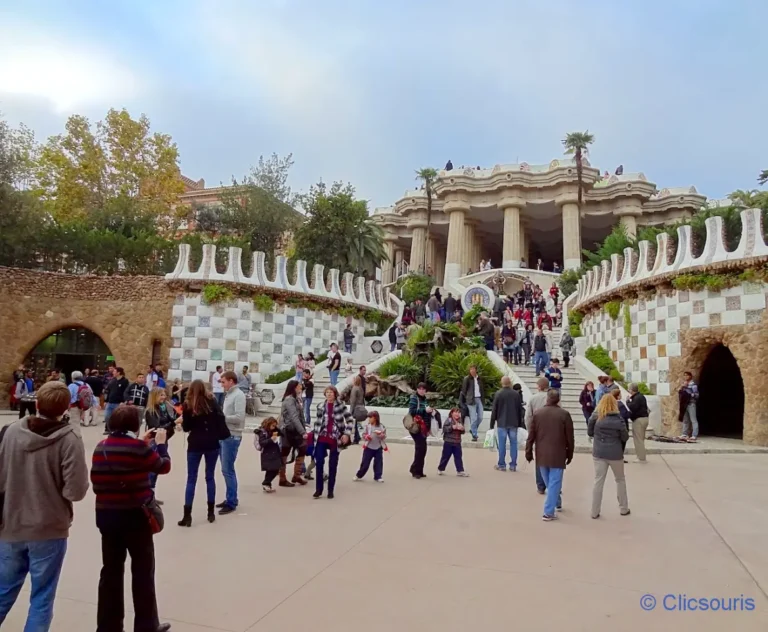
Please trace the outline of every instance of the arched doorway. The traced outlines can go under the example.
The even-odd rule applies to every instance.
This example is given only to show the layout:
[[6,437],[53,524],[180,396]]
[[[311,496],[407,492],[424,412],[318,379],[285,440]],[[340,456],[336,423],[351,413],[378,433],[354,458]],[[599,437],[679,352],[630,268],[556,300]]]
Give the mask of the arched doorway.
[[34,371],[35,380],[45,381],[49,371],[53,369],[60,369],[66,376],[69,383],[71,373],[77,370],[82,371],[87,368],[92,369],[98,369],[100,373],[106,371],[107,363],[114,359],[108,347],[100,337],[89,329],[78,327],[72,327],[59,330],[50,334],[38,343],[29,353],[23,364]]
[[702,366],[698,384],[700,393],[697,411],[700,428],[700,434],[705,435],[737,438],[742,439],[743,431],[745,400],[744,386],[739,365],[730,350],[724,344],[717,344],[711,349]]

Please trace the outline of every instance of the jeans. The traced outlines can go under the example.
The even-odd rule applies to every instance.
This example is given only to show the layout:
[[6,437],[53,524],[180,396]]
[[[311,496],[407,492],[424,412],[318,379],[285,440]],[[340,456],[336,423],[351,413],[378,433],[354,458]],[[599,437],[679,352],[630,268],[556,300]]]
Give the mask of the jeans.
[[329,371],[329,380],[331,385],[334,386],[337,384],[340,370],[331,370],[333,371]]
[[549,365],[549,354],[545,351],[536,351],[534,355],[535,375],[538,377],[543,370]]
[[697,438],[699,433],[699,427],[697,418],[696,403],[689,403],[686,409],[683,420],[683,428],[682,435],[690,437]]
[[214,393],[213,394],[214,398],[219,406],[219,407],[223,409],[223,405],[226,393],[222,392],[216,392]]
[[[536,480],[537,488],[539,492],[545,492],[547,488],[547,483],[543,477],[540,466],[536,466],[535,469]],[[557,508],[561,508],[562,504],[561,493],[558,493]]]
[[478,438],[478,428],[482,422],[483,410],[482,402],[477,398],[473,404],[467,404],[469,412],[470,421],[471,423],[470,430],[471,434],[474,438]]
[[510,459],[509,466],[511,470],[515,470],[517,466],[518,451],[517,432],[517,428],[505,428],[497,427],[498,453],[499,453],[498,462],[499,468],[505,468],[505,457],[507,438],[509,439]]
[[516,365],[519,365],[522,359],[522,348],[520,344],[516,344],[513,348],[512,352],[513,354],[513,360]]
[[196,485],[200,463],[203,458],[205,459],[205,478],[207,490],[207,501],[210,503],[215,503],[216,491],[215,476],[214,478],[216,463],[218,459],[220,450],[216,449],[205,452],[194,452],[188,451],[187,456],[187,481],[185,491],[185,506],[192,506],[194,499]]
[[344,344],[345,348],[345,352],[350,353],[352,353],[352,349],[353,343],[351,342],[345,342]]
[[358,478],[362,478],[366,475],[372,460],[373,464],[374,480],[379,480],[382,478],[383,470],[383,448],[371,449],[373,448],[366,447],[363,451],[362,459],[360,467],[356,475]]
[[228,438],[220,441],[221,464],[222,474],[225,481],[226,489],[226,504],[234,508],[238,506],[238,498],[237,494],[238,490],[237,478],[235,470],[235,465],[242,437],[234,436]]
[[101,528],[103,564],[98,587],[97,632],[122,632],[124,628],[124,577],[126,556],[130,553],[131,561],[131,581],[134,615],[133,631],[144,632],[156,631],[159,625],[155,584],[155,562],[153,537],[142,510],[126,510],[124,520],[119,524],[112,524],[108,527]]
[[414,442],[414,459],[410,468],[410,473],[414,476],[424,476],[424,467],[427,450],[427,441],[426,437],[420,433],[410,435]]
[[339,451],[337,446],[318,441],[315,446],[314,455],[317,470],[316,481],[316,493],[322,494],[324,486],[324,467],[327,455],[329,461],[328,482],[328,494],[334,493],[339,457]]
[[27,573],[31,578],[31,588],[30,603],[24,632],[47,632],[50,628],[53,617],[53,608],[58,583],[67,547],[67,538],[35,541],[9,542],[0,540],[0,627],[14,604],[24,583]]
[[563,468],[551,468],[542,466],[536,469],[540,470],[541,478],[545,481],[546,487],[546,494],[544,506],[544,516],[555,516],[556,507],[561,506],[561,499],[560,494],[562,485],[564,470]]
[[495,341],[494,337],[486,337],[484,340],[485,345],[485,349],[488,351],[493,351],[495,348]]
[[531,351],[530,344],[526,343],[521,343],[521,348],[523,349],[524,355],[524,364],[527,365],[530,363]]
[[463,456],[461,443],[452,443],[444,442],[440,461],[438,467],[438,472],[444,472],[452,455],[453,457],[457,473],[464,471],[463,460]]
[[430,321],[433,323],[437,322],[437,319],[439,315],[439,312],[431,312],[430,315]]
[[311,406],[313,399],[312,397],[306,398],[305,396],[304,401],[304,412],[305,422],[308,426],[312,427],[313,423],[311,412]]
[[105,407],[104,419],[105,427],[105,431],[109,432],[109,420],[112,414],[120,405],[119,403],[107,403]]
[[390,352],[393,352],[396,348],[396,343],[390,343]]

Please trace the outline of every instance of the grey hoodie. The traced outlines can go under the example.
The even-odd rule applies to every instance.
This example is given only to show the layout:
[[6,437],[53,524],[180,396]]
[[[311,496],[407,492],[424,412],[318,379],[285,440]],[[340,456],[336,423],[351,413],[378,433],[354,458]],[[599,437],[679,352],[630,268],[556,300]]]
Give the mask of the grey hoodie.
[[34,541],[64,538],[68,536],[73,517],[72,503],[83,499],[88,489],[88,472],[82,440],[74,428],[67,423],[36,417],[27,417],[9,426],[0,445],[0,494],[6,494],[0,524],[0,539],[4,541]]

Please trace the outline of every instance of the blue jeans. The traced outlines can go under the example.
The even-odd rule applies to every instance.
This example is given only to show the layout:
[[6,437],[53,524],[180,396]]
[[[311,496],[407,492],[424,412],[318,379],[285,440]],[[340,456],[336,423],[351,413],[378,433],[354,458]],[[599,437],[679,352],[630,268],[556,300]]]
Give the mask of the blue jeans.
[[216,392],[218,393],[213,393],[213,395],[219,407],[223,409],[223,405],[226,393],[222,392],[220,393]]
[[243,437],[231,436],[224,440],[220,441],[221,453],[221,467],[226,487],[226,504],[235,508],[239,505],[237,496],[238,488],[237,479],[235,469],[235,464],[242,438]]
[[67,538],[49,540],[14,542],[0,541],[0,627],[14,604],[24,583],[27,573],[31,575],[31,589],[30,604],[24,632],[48,632],[53,618],[53,608],[58,583],[67,547]]
[[350,353],[352,353],[352,349],[353,343],[351,342],[346,342],[344,343],[345,347],[345,352]]
[[539,472],[546,486],[546,493],[544,507],[544,515],[549,516],[554,516],[557,508],[562,506],[560,493],[562,486],[564,472],[563,468],[542,467],[537,467],[537,473]]
[[316,480],[316,493],[322,494],[324,485],[324,468],[327,455],[329,461],[328,482],[328,494],[334,493],[339,457],[339,451],[337,447],[318,440],[315,445],[314,456],[317,471]]
[[111,416],[113,412],[117,409],[120,404],[118,403],[107,403],[105,406],[105,411],[104,416],[105,426],[108,431],[109,428],[108,423]]
[[696,402],[687,405],[683,420],[683,428],[682,435],[697,438],[699,433],[699,426],[697,417]]
[[431,312],[430,315],[430,321],[433,323],[437,322],[437,319],[439,315],[439,312]]
[[311,415],[311,405],[314,398],[306,398],[305,396],[304,403],[304,411],[305,423],[312,428],[313,422]]
[[474,438],[478,438],[478,428],[482,421],[483,411],[483,407],[482,402],[477,398],[473,404],[467,404],[471,423],[470,430],[471,434]]
[[538,377],[541,371],[545,370],[549,363],[549,354],[544,351],[536,351],[534,355],[535,375]]
[[511,470],[515,470],[517,465],[518,451],[517,432],[517,428],[503,428],[497,427],[498,453],[499,453],[498,464],[500,468],[506,468],[505,459],[507,437],[509,440],[510,460],[509,466]]
[[383,448],[371,449],[373,448],[366,447],[363,451],[362,459],[360,467],[356,475],[358,478],[362,478],[366,475],[372,460],[373,462],[374,480],[381,480],[383,473]]
[[457,472],[464,472],[462,447],[460,443],[454,443],[444,442],[440,461],[438,467],[438,471],[443,472],[446,468],[452,455]]
[[185,491],[185,506],[192,506],[194,499],[196,485],[200,463],[203,458],[205,459],[205,478],[207,490],[207,501],[210,503],[215,503],[216,494],[215,473],[215,469],[219,454],[219,449],[203,452],[193,452],[189,451],[187,454],[187,481]]
[[336,370],[334,371],[329,371],[329,380],[332,386],[336,386],[338,379],[340,370]]

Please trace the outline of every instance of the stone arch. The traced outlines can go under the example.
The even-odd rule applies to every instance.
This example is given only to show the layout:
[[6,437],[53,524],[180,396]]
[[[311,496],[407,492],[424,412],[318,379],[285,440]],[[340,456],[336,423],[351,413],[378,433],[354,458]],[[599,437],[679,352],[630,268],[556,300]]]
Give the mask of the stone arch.
[[743,378],[738,363],[728,347],[718,343],[711,348],[702,365],[699,375],[700,398],[697,407],[700,435],[724,436],[741,439],[743,435],[744,409],[745,397]]
[[86,326],[78,326],[68,325],[47,333],[32,346],[25,356],[22,362],[25,367],[33,370],[37,379],[44,380],[48,370],[55,368],[61,369],[68,380],[74,370],[97,369],[102,372],[106,370],[107,364],[112,358],[112,352],[104,338]]

